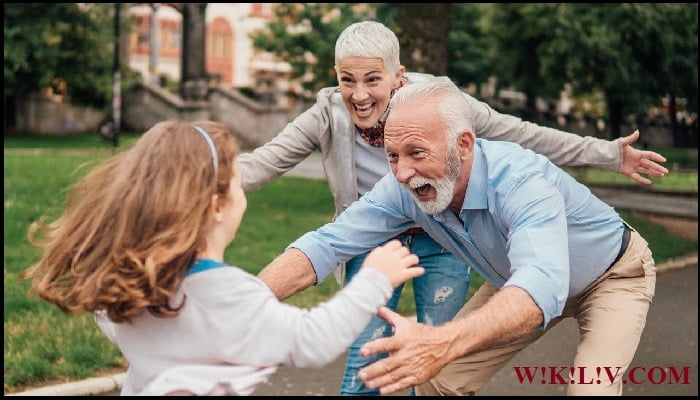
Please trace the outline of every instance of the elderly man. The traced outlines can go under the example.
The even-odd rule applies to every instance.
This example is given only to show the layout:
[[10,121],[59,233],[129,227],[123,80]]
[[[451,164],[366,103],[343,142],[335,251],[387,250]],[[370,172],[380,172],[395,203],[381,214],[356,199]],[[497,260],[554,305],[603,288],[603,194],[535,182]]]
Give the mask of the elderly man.
[[310,275],[326,276],[340,263],[383,242],[416,223],[453,254],[474,267],[487,281],[451,322],[437,328],[408,321],[385,308],[379,315],[395,326],[396,335],[365,344],[361,354],[391,353],[389,357],[364,368],[359,375],[367,386],[388,394],[416,384],[419,395],[466,394],[478,390],[510,359],[565,317],[576,317],[582,334],[572,366],[595,375],[596,368],[612,367],[610,376],[596,374],[594,384],[572,379],[568,394],[621,394],[623,376],[636,351],[655,286],[655,264],[646,241],[610,207],[544,157],[515,144],[474,138],[470,119],[471,111],[460,90],[448,82],[429,82],[410,85],[395,94],[383,136],[391,170],[374,188],[341,214],[337,220],[299,238],[260,274],[276,290],[284,291],[297,285],[294,280],[308,281]]

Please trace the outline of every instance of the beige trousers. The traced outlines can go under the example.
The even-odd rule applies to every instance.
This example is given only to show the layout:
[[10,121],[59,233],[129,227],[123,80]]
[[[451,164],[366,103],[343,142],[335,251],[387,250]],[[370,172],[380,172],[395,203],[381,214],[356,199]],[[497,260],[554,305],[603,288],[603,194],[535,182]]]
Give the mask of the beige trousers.
[[[600,373],[600,383],[588,384],[568,384],[568,395],[621,395],[623,378],[635,354],[646,320],[647,312],[655,291],[656,269],[648,243],[633,229],[628,247],[621,259],[580,294],[567,300],[562,316],[552,319],[545,330],[537,330],[506,344],[476,352],[457,359],[448,365],[434,378],[416,388],[417,395],[471,395],[482,387],[510,360],[521,350],[535,341],[564,318],[573,317],[578,321],[580,337],[575,358],[571,366],[578,372],[582,366],[588,372],[607,367],[613,373],[618,372],[611,383],[606,373]],[[472,311],[484,305],[497,290],[493,285],[485,283],[456,315],[455,319],[463,318]],[[565,373],[563,378],[569,378],[568,382],[575,379]]]

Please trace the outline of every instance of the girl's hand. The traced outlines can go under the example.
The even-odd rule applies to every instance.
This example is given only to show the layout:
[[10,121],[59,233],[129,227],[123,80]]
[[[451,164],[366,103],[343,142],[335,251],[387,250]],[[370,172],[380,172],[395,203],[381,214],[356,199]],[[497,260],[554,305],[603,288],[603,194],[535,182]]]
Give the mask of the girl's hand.
[[400,241],[393,239],[386,244],[378,247],[369,253],[364,262],[363,267],[376,269],[387,277],[394,289],[407,280],[424,274],[424,268],[417,266],[419,260],[417,256],[409,251],[407,247],[403,246]]

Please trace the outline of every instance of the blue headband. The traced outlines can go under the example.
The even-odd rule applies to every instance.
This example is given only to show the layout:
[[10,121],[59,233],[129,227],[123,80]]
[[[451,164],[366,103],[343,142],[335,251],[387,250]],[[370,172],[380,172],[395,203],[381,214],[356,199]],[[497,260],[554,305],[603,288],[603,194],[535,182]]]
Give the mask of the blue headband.
[[198,126],[193,125],[194,129],[198,131],[206,141],[209,146],[216,175],[218,175],[218,159],[216,149],[213,141],[209,134],[205,130]]

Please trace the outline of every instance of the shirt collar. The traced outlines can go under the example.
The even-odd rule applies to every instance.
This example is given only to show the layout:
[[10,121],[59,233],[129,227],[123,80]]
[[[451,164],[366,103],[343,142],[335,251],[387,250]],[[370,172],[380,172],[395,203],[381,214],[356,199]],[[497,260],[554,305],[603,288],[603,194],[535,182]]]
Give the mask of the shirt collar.
[[483,156],[479,140],[474,142],[473,151],[473,161],[464,202],[463,201],[462,210],[471,209],[487,209],[487,170]]

